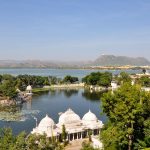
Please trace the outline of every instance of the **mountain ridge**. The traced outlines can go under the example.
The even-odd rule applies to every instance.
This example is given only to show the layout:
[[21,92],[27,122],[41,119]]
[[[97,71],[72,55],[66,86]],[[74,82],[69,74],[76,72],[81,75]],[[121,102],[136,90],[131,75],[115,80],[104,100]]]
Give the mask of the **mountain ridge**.
[[107,55],[102,55],[96,59],[93,63],[94,65],[107,66],[116,66],[120,65],[118,66],[127,65],[132,65],[139,66],[150,65],[150,61],[143,57],[133,57],[123,56]]
[[150,61],[143,57],[132,57],[124,56],[106,55],[100,55],[96,60],[90,61],[67,61],[69,62],[62,61],[40,60],[0,60],[0,68],[80,68],[94,66],[122,66],[126,65],[139,66],[143,66],[150,65]]

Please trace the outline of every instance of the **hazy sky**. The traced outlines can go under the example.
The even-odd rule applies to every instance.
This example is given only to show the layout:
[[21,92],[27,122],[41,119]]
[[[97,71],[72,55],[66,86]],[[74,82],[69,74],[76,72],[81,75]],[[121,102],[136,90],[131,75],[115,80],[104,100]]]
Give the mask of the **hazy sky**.
[[63,60],[92,60],[103,54],[108,54],[132,56],[136,57],[139,56],[144,56],[150,60],[150,0],[0,0],[0,59],[15,59],[22,60],[20,59]]

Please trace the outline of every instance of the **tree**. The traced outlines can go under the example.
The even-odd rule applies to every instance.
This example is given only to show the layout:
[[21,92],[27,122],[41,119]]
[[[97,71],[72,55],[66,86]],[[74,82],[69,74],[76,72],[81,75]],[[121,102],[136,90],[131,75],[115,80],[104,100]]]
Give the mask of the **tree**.
[[112,80],[112,74],[108,72],[104,72],[106,73],[101,74],[100,78],[98,82],[98,85],[108,87],[110,84]]
[[17,95],[16,88],[15,87],[15,83],[13,81],[9,80],[5,80],[0,87],[0,90],[4,97],[5,96],[6,96],[10,98],[11,99],[16,97]]
[[144,74],[146,73],[146,69],[144,67],[142,70],[143,75]]
[[63,82],[64,83],[74,83],[80,80],[76,77],[73,77],[69,75],[68,75],[64,77]]
[[102,99],[103,111],[108,116],[109,120],[108,124],[105,127],[102,131],[102,134],[101,134],[105,149],[108,150],[112,149],[113,150],[117,149],[119,150],[126,149],[130,150],[135,148],[135,145],[140,145],[139,142],[140,140],[145,142],[144,139],[146,138],[146,134],[144,134],[145,127],[144,123],[150,116],[150,112],[149,108],[150,104],[150,93],[145,92],[141,91],[141,87],[138,85],[131,86],[131,84],[129,83],[125,83],[116,91],[113,94],[110,92],[104,94]]
[[21,132],[20,134],[15,137],[16,138],[14,146],[13,145],[12,150],[25,150],[27,146],[26,141],[26,136],[27,136],[25,132]]
[[124,72],[121,72],[118,78],[117,79],[119,84],[126,83],[126,82],[130,82],[131,84],[131,79],[128,73]]
[[108,72],[100,73],[102,72],[93,72],[89,75],[88,75],[82,79],[82,82],[86,83],[88,85],[95,85],[104,86],[108,87],[110,85],[112,78],[112,74]]
[[149,76],[142,76],[139,81],[139,82],[142,86],[149,87],[150,87],[150,80]]
[[90,142],[84,142],[83,141],[81,150],[99,150],[94,148],[93,147]]
[[45,134],[43,135],[39,135],[31,134],[27,136],[25,132],[22,132],[16,136],[14,135],[13,134],[11,129],[9,128],[5,128],[0,130],[0,150],[55,150],[62,150],[64,149],[63,146],[61,146],[59,142],[53,141],[48,138]]
[[62,130],[61,139],[64,143],[65,146],[66,143],[67,134],[66,129],[64,123],[62,126]]
[[16,140],[12,133],[12,130],[9,128],[3,128],[5,129],[1,129],[0,132],[0,149],[3,150],[11,150],[12,147],[14,147],[14,144]]

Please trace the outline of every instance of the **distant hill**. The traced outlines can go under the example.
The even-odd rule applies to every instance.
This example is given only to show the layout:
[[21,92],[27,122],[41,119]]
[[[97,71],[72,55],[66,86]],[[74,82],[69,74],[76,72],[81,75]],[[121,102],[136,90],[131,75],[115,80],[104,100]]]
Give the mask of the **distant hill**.
[[64,68],[79,68],[87,64],[87,62],[69,62],[53,61],[49,61],[33,60],[19,60],[21,61],[15,60],[0,60],[0,68],[57,68],[55,69]]
[[13,60],[0,60],[0,68],[87,68],[93,66],[119,66],[130,65],[141,66],[150,65],[150,62],[146,59],[142,57],[135,58],[123,56],[105,55],[101,55],[100,57],[93,61],[81,62],[75,61],[74,63],[73,61],[71,62],[51,61],[47,61],[35,60],[19,60],[21,61]]
[[122,56],[106,55],[101,55],[100,57],[96,59],[93,63],[93,65],[106,66],[116,66],[129,65],[142,66],[146,65],[150,65],[150,60],[149,62],[146,58],[142,57],[133,58],[131,57]]

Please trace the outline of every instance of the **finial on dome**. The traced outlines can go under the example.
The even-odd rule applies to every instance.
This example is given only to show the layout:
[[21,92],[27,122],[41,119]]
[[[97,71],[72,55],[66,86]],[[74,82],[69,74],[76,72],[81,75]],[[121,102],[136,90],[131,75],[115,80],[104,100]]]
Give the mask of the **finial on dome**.
[[68,108],[68,111],[72,111],[72,109],[70,108]]

